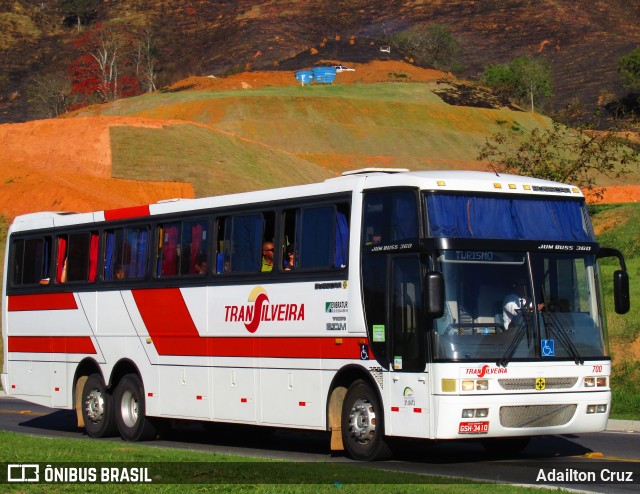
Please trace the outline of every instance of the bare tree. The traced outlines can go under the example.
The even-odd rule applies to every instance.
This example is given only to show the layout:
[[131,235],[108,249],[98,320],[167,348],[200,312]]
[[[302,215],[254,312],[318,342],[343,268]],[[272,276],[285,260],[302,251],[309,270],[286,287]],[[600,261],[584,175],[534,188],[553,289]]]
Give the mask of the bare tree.
[[151,92],[157,90],[156,82],[158,71],[157,65],[158,57],[158,50],[154,42],[152,32],[150,28],[144,28],[138,36],[135,45],[134,55],[136,71],[136,76],[141,82],[146,92]]
[[71,83],[67,75],[61,72],[47,74],[34,78],[25,91],[30,106],[33,113],[39,117],[54,118],[67,112],[73,101],[71,93]]

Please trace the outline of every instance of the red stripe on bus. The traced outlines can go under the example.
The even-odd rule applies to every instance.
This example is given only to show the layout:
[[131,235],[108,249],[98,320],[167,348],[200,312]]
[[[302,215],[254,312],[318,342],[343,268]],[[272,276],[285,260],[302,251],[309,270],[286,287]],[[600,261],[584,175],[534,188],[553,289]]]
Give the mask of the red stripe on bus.
[[19,336],[8,336],[8,352],[39,353],[57,353],[80,354],[95,354],[97,353],[90,337],[53,337]]
[[126,219],[139,217],[143,217],[150,216],[150,210],[148,205],[141,206],[137,206],[117,209],[107,210],[104,211],[105,220],[109,221],[114,220]]
[[[245,337],[201,337],[190,314],[179,288],[165,288],[148,290],[132,290],[132,294],[148,332],[159,355],[186,356],[288,358],[361,359],[361,337],[342,337],[337,345],[335,336],[327,337],[258,337],[249,335]],[[367,356],[371,358],[370,349]]]
[[49,294],[13,295],[8,297],[8,312],[19,311],[59,310],[69,310],[78,309],[73,293],[51,293]]

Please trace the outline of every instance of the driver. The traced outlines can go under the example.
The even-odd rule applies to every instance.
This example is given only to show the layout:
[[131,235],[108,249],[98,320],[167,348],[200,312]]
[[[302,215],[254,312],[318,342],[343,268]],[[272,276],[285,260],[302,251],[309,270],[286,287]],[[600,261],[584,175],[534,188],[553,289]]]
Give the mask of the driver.
[[[503,301],[503,322],[505,330],[509,329],[509,326],[515,317],[526,309],[533,310],[533,302],[527,296],[527,291],[528,285],[526,279],[519,279],[513,286],[515,292],[506,296]],[[538,305],[538,309],[542,310],[544,306],[542,303]]]

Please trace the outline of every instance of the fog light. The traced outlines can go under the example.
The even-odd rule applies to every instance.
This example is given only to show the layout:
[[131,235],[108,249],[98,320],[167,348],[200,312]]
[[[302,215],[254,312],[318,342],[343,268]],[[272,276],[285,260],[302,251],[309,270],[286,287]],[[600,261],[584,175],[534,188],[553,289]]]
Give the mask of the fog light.
[[475,413],[475,417],[479,418],[483,418],[488,416],[488,409],[484,408],[486,409],[476,409]]
[[473,391],[475,387],[475,385],[474,381],[462,381],[462,391]]
[[596,379],[596,383],[597,387],[606,387],[607,385],[607,378],[605,377],[599,377]]
[[605,404],[601,404],[596,406],[596,413],[606,413],[607,409],[607,405]]
[[462,418],[473,418],[474,416],[474,410],[472,409],[463,409],[462,414]]
[[597,406],[595,405],[588,405],[587,408],[587,414],[592,414],[596,413]]
[[442,391],[445,392],[456,392],[456,386],[457,380],[455,379],[444,379],[444,377],[441,381]]
[[585,377],[584,380],[584,386],[587,387],[595,387],[595,378],[593,377]]
[[488,380],[484,379],[476,381],[476,389],[479,390],[488,390]]

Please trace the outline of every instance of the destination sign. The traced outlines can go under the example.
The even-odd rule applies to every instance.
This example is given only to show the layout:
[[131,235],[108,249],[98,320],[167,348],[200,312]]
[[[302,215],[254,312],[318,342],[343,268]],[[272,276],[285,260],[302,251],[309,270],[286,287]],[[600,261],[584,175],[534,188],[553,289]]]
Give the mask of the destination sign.
[[491,251],[457,250],[445,250],[439,260],[446,263],[495,263],[518,264],[524,263],[524,257],[522,253]]

